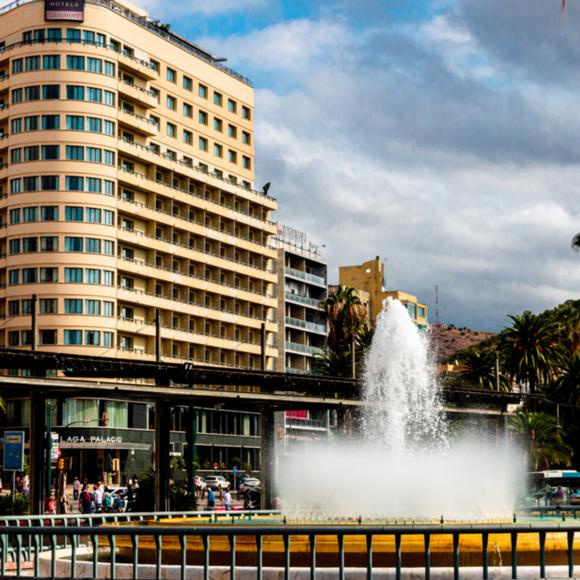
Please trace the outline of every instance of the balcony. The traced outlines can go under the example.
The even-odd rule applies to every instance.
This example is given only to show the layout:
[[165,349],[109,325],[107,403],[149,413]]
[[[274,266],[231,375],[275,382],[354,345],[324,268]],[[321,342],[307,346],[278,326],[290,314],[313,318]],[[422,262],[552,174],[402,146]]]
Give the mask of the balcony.
[[312,274],[292,268],[286,266],[285,271],[285,275],[318,285],[326,288],[326,278]]
[[304,354],[310,356],[317,354],[322,354],[323,350],[321,348],[309,345],[285,341],[285,348],[287,352],[290,351],[297,353]]
[[119,66],[126,69],[139,76],[148,80],[157,80],[159,77],[159,72],[154,68],[148,62],[130,55],[124,52],[118,53],[118,62]]
[[323,310],[320,304],[320,300],[314,299],[309,297],[294,293],[290,292],[285,292],[285,297],[287,301],[302,305],[313,308],[319,310]]
[[327,335],[327,330],[326,325],[307,321],[286,316],[285,319],[286,325],[291,326],[309,331],[315,332],[323,335]]
[[[120,79],[118,83],[118,90],[120,94],[148,108],[155,108],[159,105],[156,96],[150,91],[145,88],[140,87],[132,83]],[[1,83],[0,85],[0,91],[1,89]]]
[[[131,129],[135,129],[149,136],[154,136],[158,135],[159,131],[158,125],[154,123],[146,117],[133,113],[126,109],[119,109],[118,118],[119,123],[130,127]],[[0,119],[2,118],[0,110]]]

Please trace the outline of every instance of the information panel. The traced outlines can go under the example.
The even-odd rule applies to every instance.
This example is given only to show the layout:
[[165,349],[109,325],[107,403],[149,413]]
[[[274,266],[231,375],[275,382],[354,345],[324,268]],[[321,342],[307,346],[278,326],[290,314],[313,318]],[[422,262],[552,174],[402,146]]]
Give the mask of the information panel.
[[61,20],[82,22],[84,19],[84,0],[45,0],[45,21]]
[[3,466],[5,471],[10,470],[23,471],[24,454],[25,434],[23,431],[5,431],[4,436],[4,443]]

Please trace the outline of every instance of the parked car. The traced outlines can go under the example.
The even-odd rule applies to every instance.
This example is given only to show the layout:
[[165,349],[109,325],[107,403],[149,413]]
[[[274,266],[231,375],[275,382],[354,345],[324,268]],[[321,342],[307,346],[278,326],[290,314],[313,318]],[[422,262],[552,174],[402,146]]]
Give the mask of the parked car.
[[230,487],[229,482],[222,476],[215,476],[211,475],[205,477],[205,481],[207,488],[214,490],[222,489],[224,490]]
[[238,489],[239,493],[246,493],[250,490],[253,490],[261,487],[261,483],[259,479],[255,478],[246,478],[240,485]]

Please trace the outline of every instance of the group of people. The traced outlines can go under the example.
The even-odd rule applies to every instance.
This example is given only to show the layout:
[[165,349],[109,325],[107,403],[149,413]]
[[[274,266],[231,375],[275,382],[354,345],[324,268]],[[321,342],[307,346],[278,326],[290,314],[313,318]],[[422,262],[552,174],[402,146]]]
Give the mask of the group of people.
[[[229,486],[225,491],[220,487],[219,489],[222,501],[222,504],[226,511],[230,510],[232,506],[232,497]],[[213,489],[208,487],[207,490],[207,510],[214,510],[216,503],[216,493]]]

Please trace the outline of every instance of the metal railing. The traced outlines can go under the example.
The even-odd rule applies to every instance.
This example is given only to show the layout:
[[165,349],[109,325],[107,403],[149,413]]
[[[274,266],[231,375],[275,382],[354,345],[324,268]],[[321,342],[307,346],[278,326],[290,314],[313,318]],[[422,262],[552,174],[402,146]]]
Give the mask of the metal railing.
[[324,334],[326,334],[327,330],[326,325],[321,323],[316,323],[299,319],[292,317],[286,316],[285,318],[286,324],[308,330]]
[[321,310],[321,304],[320,300],[315,299],[299,294],[291,292],[285,292],[285,296],[287,300],[310,306]]
[[303,353],[315,355],[313,354],[320,354],[324,351],[322,348],[304,344],[287,341],[285,342],[286,350],[290,350]]
[[[117,539],[122,536],[130,539],[132,556],[127,564],[133,578],[138,578],[140,570],[140,541],[145,538],[152,538],[155,557],[155,576],[160,578],[167,563],[163,563],[163,540],[170,537],[178,541],[179,565],[180,578],[188,578],[187,548],[189,538],[193,537],[202,539],[201,565],[204,579],[212,578],[211,539],[217,537],[228,538],[229,552],[227,565],[232,579],[236,576],[237,539],[241,537],[255,537],[255,548],[252,553],[257,580],[264,578],[264,539],[274,537],[283,539],[280,567],[285,579],[290,579],[293,568],[291,553],[293,538],[307,538],[310,578],[315,579],[321,567],[317,563],[317,541],[319,537],[336,537],[336,559],[337,579],[345,580],[348,567],[345,539],[364,538],[366,576],[370,579],[379,567],[374,565],[373,541],[380,537],[394,540],[394,569],[396,578],[401,579],[405,566],[405,553],[402,548],[403,541],[410,536],[423,537],[423,577],[429,580],[433,571],[431,547],[433,539],[443,535],[451,538],[451,546],[453,577],[458,580],[468,567],[473,570],[476,554],[470,554],[470,564],[462,564],[460,556],[461,537],[477,536],[481,539],[480,566],[482,578],[487,579],[496,566],[491,563],[493,551],[490,545],[490,535],[505,534],[510,539],[510,552],[504,556],[511,569],[511,578],[518,578],[518,541],[520,534],[538,534],[538,577],[547,578],[546,545],[547,534],[561,533],[568,577],[573,578],[575,561],[574,538],[580,526],[565,524],[506,524],[418,525],[288,525],[285,520],[276,525],[242,524],[236,522],[235,514],[229,513],[232,523],[197,526],[129,526],[125,527],[67,526],[42,527],[38,526],[8,526],[0,528],[0,573],[5,576],[10,552],[15,560],[16,573],[19,577],[26,557],[32,563],[35,577],[40,574],[40,558],[44,551],[49,551],[50,577],[57,577],[57,560],[64,556],[56,551],[64,545],[70,548],[64,562],[67,566],[66,577],[77,577],[80,559],[78,553],[81,547],[93,548],[82,559],[92,567],[92,577],[100,577],[99,564],[107,564],[109,578],[117,578]],[[105,562],[100,562],[103,547],[110,549]]]
[[324,277],[313,274],[290,267],[286,267],[285,272],[287,275],[320,285],[326,287],[326,281]]

